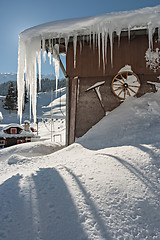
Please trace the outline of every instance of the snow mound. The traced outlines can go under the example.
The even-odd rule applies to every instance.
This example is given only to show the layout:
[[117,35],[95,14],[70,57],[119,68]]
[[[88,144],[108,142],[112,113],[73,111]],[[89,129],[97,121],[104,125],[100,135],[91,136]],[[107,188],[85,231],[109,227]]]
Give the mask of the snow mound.
[[[0,161],[4,161],[4,160],[9,158],[10,160],[8,161],[12,162],[12,156],[10,159],[10,156],[14,154],[18,155],[17,159],[19,156],[24,157],[31,157],[42,156],[50,154],[63,148],[64,146],[59,143],[53,143],[45,141],[41,142],[36,142],[26,143],[9,147],[10,148],[3,149],[1,150],[0,155]],[[15,156],[13,157],[14,159],[15,157]],[[16,160],[15,161],[16,163]]]
[[14,154],[10,157],[9,156],[8,163],[10,165],[18,163],[21,163],[29,161],[33,160],[31,159],[33,158],[29,158]]
[[[83,138],[79,139],[80,144],[75,143],[68,147],[49,155],[31,157],[30,148],[34,155],[34,149],[46,151],[45,146],[51,146],[49,142],[24,144],[6,149],[0,150],[0,240],[22,239],[24,240],[33,239],[44,240],[48,239],[65,240],[160,240],[160,141],[159,137],[160,129],[160,92],[153,94],[147,94],[141,98],[129,98],[118,108],[113,111],[89,131]],[[82,146],[82,144],[88,148],[97,149],[96,151],[90,150]],[[148,144],[141,144],[144,142],[148,142]],[[127,146],[123,145],[124,142]]]
[[160,140],[160,134],[157,134],[157,131],[160,132],[160,100],[159,102],[160,95],[160,91],[156,92],[158,93],[153,93],[147,94],[140,98],[129,97],[117,108],[111,112],[106,116],[97,124],[90,129],[86,134],[76,141],[81,144],[85,147],[89,149],[96,150],[109,147],[113,147],[125,145],[130,145],[143,144],[154,143]]

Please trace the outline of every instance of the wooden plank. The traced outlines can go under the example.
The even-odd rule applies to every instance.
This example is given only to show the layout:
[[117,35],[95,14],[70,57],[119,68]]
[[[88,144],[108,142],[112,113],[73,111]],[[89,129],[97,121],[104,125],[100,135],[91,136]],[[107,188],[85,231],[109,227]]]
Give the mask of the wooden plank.
[[77,92],[78,82],[78,78],[72,78],[74,79],[70,80],[70,107],[71,105],[70,109],[70,113],[69,130],[69,144],[72,144],[75,140],[75,134],[76,122],[76,118],[77,102]]

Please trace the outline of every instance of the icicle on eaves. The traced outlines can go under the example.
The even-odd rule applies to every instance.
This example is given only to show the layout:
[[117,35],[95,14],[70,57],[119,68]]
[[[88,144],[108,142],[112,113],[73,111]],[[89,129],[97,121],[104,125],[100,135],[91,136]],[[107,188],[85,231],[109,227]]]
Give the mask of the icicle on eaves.
[[107,56],[108,50],[107,52],[108,48],[108,32],[105,32],[105,64],[107,64]]
[[113,31],[109,31],[110,44],[111,52],[111,65],[113,68]]
[[42,41],[42,45],[43,57],[43,62],[47,61],[46,60],[46,54],[45,43],[45,39],[43,37]]
[[75,33],[73,38],[74,52],[74,68],[76,68],[76,56],[77,42],[77,36]]
[[37,54],[38,70],[39,76],[39,90],[41,90],[41,52],[40,50]]
[[93,37],[93,50],[95,50],[95,34],[94,29],[92,33]]
[[92,31],[90,27],[89,39],[90,41],[90,49],[92,45]]
[[99,69],[100,67],[100,62],[101,58],[100,60],[101,52],[101,34],[102,33],[98,32],[98,49],[99,63]]
[[151,23],[152,22],[148,23],[148,37],[149,45],[149,49],[151,49],[152,51],[153,47],[153,36],[155,29],[152,25]]
[[53,48],[53,61],[55,68],[56,82],[56,97],[57,95],[58,86],[59,74],[60,63],[59,60],[59,44],[55,44]]
[[66,52],[67,54],[68,44],[70,36],[66,36],[65,39],[65,46]]
[[128,39],[130,42],[131,32],[131,26],[129,24],[128,29]]
[[25,60],[26,58],[25,47],[23,42],[19,36],[19,41],[18,58],[18,65],[17,78],[17,82],[18,98],[18,115],[20,119],[20,124],[22,121],[22,113],[23,109],[24,95],[24,72],[26,60]]
[[103,70],[105,73],[105,33],[106,32],[102,31],[102,54],[103,66]]
[[[26,65],[25,69],[26,81],[27,88],[29,89],[30,93],[30,97],[31,101],[30,103],[32,107],[32,111],[34,120],[35,123],[36,121],[36,111],[37,95],[37,56],[38,56],[38,54],[41,59],[40,53],[41,55],[41,39],[37,38],[33,39],[32,40],[32,44],[29,43],[31,42],[27,42],[25,43],[26,59]],[[30,114],[31,112],[31,106],[30,108]],[[39,62],[38,64],[40,64],[40,60]],[[41,73],[41,70],[40,71]]]
[[80,55],[82,52],[82,43],[81,39],[79,43],[80,47]]
[[51,48],[51,40],[49,38],[49,47],[48,52],[49,62],[51,66],[52,61]]

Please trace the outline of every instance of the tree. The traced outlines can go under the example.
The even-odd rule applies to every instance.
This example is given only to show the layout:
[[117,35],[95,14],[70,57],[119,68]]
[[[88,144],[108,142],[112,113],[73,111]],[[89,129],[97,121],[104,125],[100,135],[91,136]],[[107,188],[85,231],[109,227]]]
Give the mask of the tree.
[[9,86],[7,95],[5,99],[4,106],[5,109],[8,110],[17,110],[17,95],[16,90],[13,85],[13,82],[11,82]]

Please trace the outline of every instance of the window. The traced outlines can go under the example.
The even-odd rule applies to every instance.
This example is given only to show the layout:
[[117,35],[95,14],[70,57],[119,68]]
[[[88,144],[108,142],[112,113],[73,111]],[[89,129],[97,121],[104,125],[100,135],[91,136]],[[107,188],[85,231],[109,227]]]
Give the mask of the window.
[[31,138],[26,138],[26,142],[31,142]]
[[11,134],[17,134],[17,128],[11,128],[10,131]]
[[0,140],[0,146],[4,146],[5,144],[5,140]]

